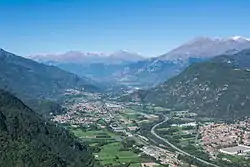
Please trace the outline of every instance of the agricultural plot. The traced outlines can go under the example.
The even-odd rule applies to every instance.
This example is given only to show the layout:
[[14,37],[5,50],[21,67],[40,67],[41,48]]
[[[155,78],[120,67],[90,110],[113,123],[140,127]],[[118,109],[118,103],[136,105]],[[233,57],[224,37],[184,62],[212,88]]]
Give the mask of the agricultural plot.
[[138,155],[131,151],[126,151],[122,149],[122,147],[121,143],[117,142],[113,142],[115,143],[112,143],[105,145],[101,147],[101,151],[97,154],[97,158],[101,163],[103,165],[109,165],[107,164],[117,165],[121,164],[130,163],[135,165],[139,163],[140,161],[140,157],[139,159]]
[[93,144],[96,143],[108,143],[117,141],[121,141],[121,136],[120,136],[105,129],[98,130],[94,130],[88,129],[90,130],[86,130],[79,128],[73,128],[75,129],[71,129],[71,130],[74,134],[78,138],[88,142],[89,143]]

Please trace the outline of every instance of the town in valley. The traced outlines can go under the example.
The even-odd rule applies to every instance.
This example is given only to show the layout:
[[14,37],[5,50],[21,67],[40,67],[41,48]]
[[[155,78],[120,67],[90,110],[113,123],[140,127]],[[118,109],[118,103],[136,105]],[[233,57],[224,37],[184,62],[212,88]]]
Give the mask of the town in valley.
[[[204,119],[199,118],[196,113],[189,111],[177,111],[167,108],[156,106],[144,105],[138,102],[126,102],[115,100],[111,97],[103,97],[102,94],[92,93],[70,89],[65,92],[64,96],[64,105],[66,112],[52,117],[52,121],[61,126],[68,129],[83,141],[87,141],[93,149],[95,157],[105,166],[125,165],[130,166],[177,166],[187,166],[193,158],[198,163],[193,163],[193,166],[209,165],[212,166],[224,162],[233,163],[238,159],[243,159],[247,161],[250,156],[250,119],[246,118],[236,121],[230,122],[216,121],[208,118]],[[152,131],[153,125],[160,123],[155,129],[156,137]],[[168,117],[168,121],[164,122],[164,117]],[[166,138],[167,142],[163,142]]]

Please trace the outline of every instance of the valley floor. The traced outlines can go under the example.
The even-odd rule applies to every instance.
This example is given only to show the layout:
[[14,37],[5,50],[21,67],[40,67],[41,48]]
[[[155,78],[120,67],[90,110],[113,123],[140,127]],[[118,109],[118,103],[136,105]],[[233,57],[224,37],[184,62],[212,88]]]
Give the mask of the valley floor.
[[[209,121],[214,121],[209,119],[197,120],[197,114],[186,111],[172,111],[169,109],[153,106],[144,106],[139,103],[129,102],[117,102],[112,99],[104,98],[98,94],[79,92],[75,92],[64,97],[65,105],[68,111],[64,114],[54,116],[53,120],[71,131],[81,140],[87,142],[90,146],[97,160],[104,166],[127,166],[131,167],[142,166],[159,166],[163,165],[168,166],[188,166],[188,164],[193,164],[200,167],[205,166],[226,166],[223,164],[234,164],[234,161],[221,153],[213,157],[206,149],[203,142],[201,134],[201,128],[205,126]],[[168,119],[164,121],[164,115],[168,115]],[[224,163],[226,158],[229,163]],[[164,142],[165,138],[169,143]]]

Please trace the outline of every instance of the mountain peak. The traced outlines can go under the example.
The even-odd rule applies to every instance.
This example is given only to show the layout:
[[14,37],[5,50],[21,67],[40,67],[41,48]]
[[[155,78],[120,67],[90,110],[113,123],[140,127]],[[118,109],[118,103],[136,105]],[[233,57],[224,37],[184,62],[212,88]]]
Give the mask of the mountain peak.
[[223,54],[230,50],[240,50],[238,51],[245,49],[250,48],[250,39],[244,37],[238,36],[236,36],[228,38],[221,38],[217,37],[213,38],[203,36],[201,37],[197,37],[182,45],[169,52],[161,56],[160,57],[161,60],[186,60],[190,58],[208,58]]
[[250,38],[248,38],[240,36],[233,36],[228,38],[216,37],[198,36],[200,37],[196,37],[186,43],[187,44],[191,44],[203,42],[223,42],[231,40],[239,42],[242,41],[250,41]]
[[200,37],[196,37],[185,43],[183,44],[186,45],[193,45],[198,44],[211,42],[216,41],[219,39],[217,38],[212,38],[204,36],[198,36]]
[[115,58],[117,58],[124,61],[130,61],[134,62],[135,61],[139,61],[144,59],[144,57],[137,53],[126,51],[128,50],[119,50],[115,52],[111,54],[110,53],[110,57]]
[[229,39],[231,39],[235,41],[243,41],[241,40],[246,41],[250,41],[250,39],[248,38],[243,37],[239,36],[234,36]]
[[140,55],[140,54],[133,52],[131,52],[125,49],[120,49],[122,50],[118,50],[110,54],[110,56],[113,56],[121,54],[135,55],[141,56]]

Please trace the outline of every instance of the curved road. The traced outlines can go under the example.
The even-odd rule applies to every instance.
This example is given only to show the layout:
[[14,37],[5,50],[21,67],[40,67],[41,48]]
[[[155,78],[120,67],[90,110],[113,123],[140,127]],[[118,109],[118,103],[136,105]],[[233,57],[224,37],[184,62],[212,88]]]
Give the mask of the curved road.
[[211,163],[199,158],[192,155],[180,149],[168,141],[168,140],[161,137],[157,134],[155,132],[155,128],[168,121],[168,117],[165,117],[165,120],[157,124],[152,127],[151,132],[154,136],[163,141],[171,147],[181,153],[188,156],[193,158],[207,165],[214,166],[214,167],[218,167],[220,166]]

